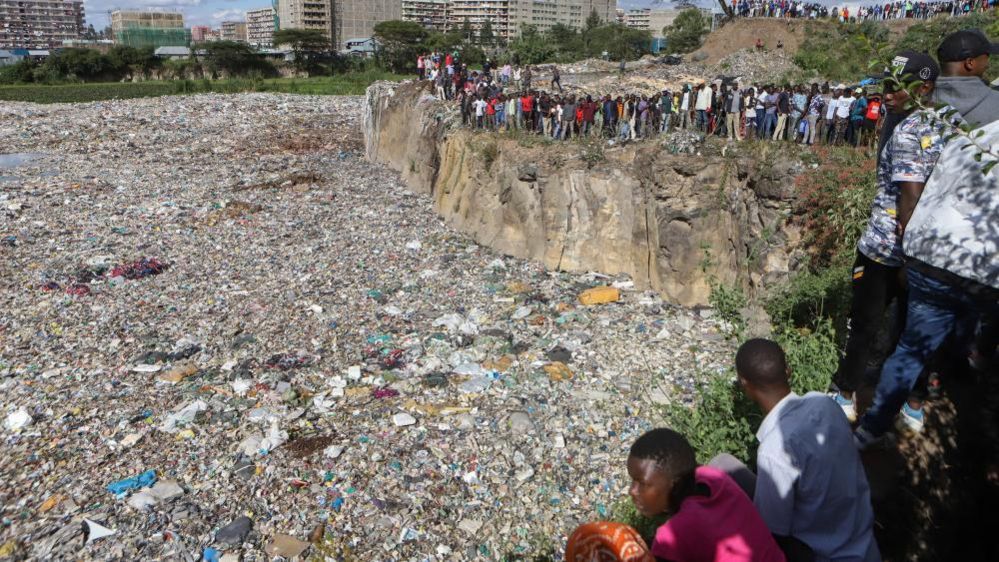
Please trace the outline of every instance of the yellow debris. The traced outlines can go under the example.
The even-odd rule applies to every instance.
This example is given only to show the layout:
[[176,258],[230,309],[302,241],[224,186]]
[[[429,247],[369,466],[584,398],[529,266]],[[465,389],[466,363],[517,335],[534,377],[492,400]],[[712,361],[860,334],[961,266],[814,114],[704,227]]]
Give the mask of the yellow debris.
[[65,498],[59,494],[55,494],[48,497],[42,504],[39,509],[43,514],[51,510],[59,504]]
[[617,288],[605,286],[600,286],[583,291],[579,296],[579,302],[584,305],[591,305],[604,304],[618,301],[620,298],[620,292]]
[[515,281],[507,284],[507,290],[511,293],[518,294],[527,293],[532,290],[531,286],[523,282]]
[[558,382],[572,379],[574,375],[567,365],[561,362],[556,361],[548,364],[543,367],[544,371],[549,375],[551,381]]
[[160,380],[167,382],[176,384],[188,377],[192,376],[198,372],[198,368],[192,364],[184,364],[175,366],[168,371],[160,375]]

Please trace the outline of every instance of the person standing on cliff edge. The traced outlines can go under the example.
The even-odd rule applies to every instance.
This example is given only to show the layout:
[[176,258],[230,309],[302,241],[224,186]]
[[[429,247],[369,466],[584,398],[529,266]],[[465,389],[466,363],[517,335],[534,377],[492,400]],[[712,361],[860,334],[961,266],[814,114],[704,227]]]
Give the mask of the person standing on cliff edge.
[[563,90],[560,80],[560,73],[557,65],[553,65],[552,70],[552,79],[551,83],[553,90],[557,86],[561,94]]

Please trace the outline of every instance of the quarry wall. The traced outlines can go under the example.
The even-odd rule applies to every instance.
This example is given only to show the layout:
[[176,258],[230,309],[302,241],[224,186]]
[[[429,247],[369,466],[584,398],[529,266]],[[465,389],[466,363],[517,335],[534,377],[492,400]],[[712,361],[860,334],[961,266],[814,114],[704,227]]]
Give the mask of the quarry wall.
[[455,109],[433,99],[427,85],[415,83],[377,83],[368,88],[364,122],[366,157],[397,170],[410,190],[431,196],[444,221],[483,244],[511,256],[536,260],[553,269],[630,275],[637,287],[655,289],[671,302],[687,306],[707,304],[712,282],[739,286],[752,293],[785,279],[802,259],[799,231],[789,223],[797,163],[730,153],[672,154],[659,143],[647,142],[608,147],[605,143],[545,143],[512,135],[478,133],[455,126]]

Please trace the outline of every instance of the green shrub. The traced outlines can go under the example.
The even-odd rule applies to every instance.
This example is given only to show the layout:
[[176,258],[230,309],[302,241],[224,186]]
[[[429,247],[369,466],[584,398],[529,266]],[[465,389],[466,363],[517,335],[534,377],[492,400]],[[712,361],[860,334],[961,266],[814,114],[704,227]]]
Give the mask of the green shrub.
[[705,463],[721,452],[728,453],[748,463],[754,455],[755,445],[754,431],[762,418],[757,409],[745,396],[739,387],[733,372],[723,374],[708,375],[705,382],[695,391],[694,406],[674,405],[663,407],[660,412],[664,425],[684,434],[697,453],[698,462]]

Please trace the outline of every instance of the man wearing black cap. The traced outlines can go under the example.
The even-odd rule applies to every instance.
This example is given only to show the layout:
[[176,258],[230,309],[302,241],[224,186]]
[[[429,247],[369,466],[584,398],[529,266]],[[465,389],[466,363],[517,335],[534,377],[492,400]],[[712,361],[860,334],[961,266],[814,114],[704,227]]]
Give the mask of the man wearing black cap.
[[941,77],[937,82],[934,98],[935,102],[949,105],[956,109],[971,126],[976,127],[999,120],[999,92],[992,89],[981,79],[988,67],[990,55],[999,52],[999,44],[992,44],[980,30],[962,30],[951,34],[944,39],[937,50],[937,57],[941,66]]
[[[943,144],[938,121],[928,118],[925,111],[914,112],[907,88],[895,88],[892,81],[885,81],[884,102],[887,111],[899,120],[877,163],[877,189],[868,226],[858,242],[857,257],[852,270],[852,299],[849,330],[845,353],[834,379],[837,392],[832,395],[850,419],[857,417],[853,397],[868,367],[869,361],[881,362],[885,353],[874,353],[872,342],[882,341],[881,336],[887,329],[889,350],[893,349],[904,324],[905,292],[900,275],[903,263],[899,222],[908,217],[921,190],[932,170]],[[940,69],[929,55],[903,50],[892,60],[893,70],[886,72],[905,83],[918,82],[917,95],[924,99],[932,93]],[[884,314],[893,301],[897,301],[899,313],[891,326],[885,326]],[[913,417],[921,418],[921,411],[914,410]],[[897,407],[888,418],[889,423],[898,411]],[[878,436],[885,431],[879,424]]]

